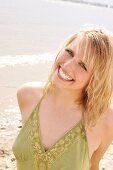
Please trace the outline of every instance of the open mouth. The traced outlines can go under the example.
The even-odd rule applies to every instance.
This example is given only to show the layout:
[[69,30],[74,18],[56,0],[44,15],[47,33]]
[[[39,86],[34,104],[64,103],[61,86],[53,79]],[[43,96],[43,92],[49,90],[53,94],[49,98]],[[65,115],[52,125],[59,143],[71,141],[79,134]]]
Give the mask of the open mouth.
[[72,81],[71,82],[75,80],[70,76],[66,74],[63,70],[61,66],[59,66],[58,71],[58,77],[63,80],[66,81],[70,81],[68,82]]

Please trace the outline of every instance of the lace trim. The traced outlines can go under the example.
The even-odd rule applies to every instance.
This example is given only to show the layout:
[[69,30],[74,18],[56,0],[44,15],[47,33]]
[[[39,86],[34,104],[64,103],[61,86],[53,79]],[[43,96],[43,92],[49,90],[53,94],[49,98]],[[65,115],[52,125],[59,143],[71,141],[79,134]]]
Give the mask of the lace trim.
[[35,108],[34,112],[33,117],[30,121],[30,129],[29,137],[31,141],[33,149],[33,153],[34,161],[35,166],[42,170],[44,169],[45,170],[49,168],[49,170],[51,166],[54,161],[66,151],[67,151],[70,145],[72,145],[72,143],[78,141],[81,137],[85,137],[85,129],[83,123],[81,122],[76,126],[69,131],[60,139],[49,149],[45,152],[42,148],[42,144],[40,140],[39,129],[39,123],[37,114],[37,110]]

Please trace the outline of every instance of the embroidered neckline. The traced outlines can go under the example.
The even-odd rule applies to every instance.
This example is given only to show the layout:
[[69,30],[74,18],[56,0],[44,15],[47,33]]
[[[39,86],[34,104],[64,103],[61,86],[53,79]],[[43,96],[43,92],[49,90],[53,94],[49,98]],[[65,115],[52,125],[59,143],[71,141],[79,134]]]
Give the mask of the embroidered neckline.
[[[40,125],[39,114],[37,114],[38,120],[38,129],[37,129],[39,133],[40,144],[41,144],[43,152],[47,153],[51,151],[57,144],[58,146],[58,143],[62,143],[63,141],[64,144],[63,139],[65,138],[67,138],[65,137],[70,135],[70,132],[71,134],[73,130],[76,130],[77,133],[77,131],[80,132],[80,127],[79,129],[78,125],[79,127],[82,122],[82,119],[77,123],[74,125],[68,130],[61,135],[52,145],[53,146],[50,146],[47,150],[46,152],[45,149],[45,148],[42,141],[42,138]],[[61,140],[62,142],[60,142]]]
[[33,149],[34,164],[37,166],[35,167],[39,166],[40,163],[38,162],[45,162],[43,163],[48,165],[45,165],[49,168],[56,159],[66,151],[68,150],[69,146],[73,144],[73,142],[74,142],[78,141],[81,137],[85,137],[85,129],[83,121],[83,118],[76,124],[73,126],[60,137],[46,152],[45,149],[43,145],[42,140],[40,129],[40,124],[38,110],[39,112],[39,106],[38,108],[36,107],[33,112],[33,116],[31,120],[30,121],[29,137],[31,141]]

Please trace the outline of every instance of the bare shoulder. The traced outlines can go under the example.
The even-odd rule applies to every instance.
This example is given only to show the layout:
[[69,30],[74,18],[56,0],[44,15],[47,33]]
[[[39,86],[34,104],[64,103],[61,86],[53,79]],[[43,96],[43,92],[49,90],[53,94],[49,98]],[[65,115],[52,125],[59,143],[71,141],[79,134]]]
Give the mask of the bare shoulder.
[[102,116],[99,122],[99,127],[101,130],[101,142],[97,149],[93,154],[91,160],[92,167],[91,170],[98,169],[99,162],[108,148],[111,143],[112,143],[113,139],[113,108],[111,107],[110,106],[107,110]]
[[17,93],[17,98],[18,102],[22,117],[22,122],[25,122],[26,120],[29,116],[33,109],[36,105],[43,94],[43,87],[44,83],[40,82],[28,82],[30,83],[26,83],[22,85],[22,86],[18,88]]

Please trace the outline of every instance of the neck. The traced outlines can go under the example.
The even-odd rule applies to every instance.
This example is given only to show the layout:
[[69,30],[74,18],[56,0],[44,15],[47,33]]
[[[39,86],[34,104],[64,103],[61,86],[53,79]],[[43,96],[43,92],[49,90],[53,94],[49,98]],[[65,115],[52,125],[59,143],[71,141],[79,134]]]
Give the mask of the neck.
[[82,93],[77,91],[78,92],[73,91],[75,92],[69,90],[69,91],[66,89],[67,90],[55,88],[54,92],[51,94],[50,94],[52,98],[52,101],[54,101],[56,107],[59,108],[66,108],[64,109],[69,108],[67,109],[72,108],[78,108],[82,107],[82,104],[80,102],[82,98]]

